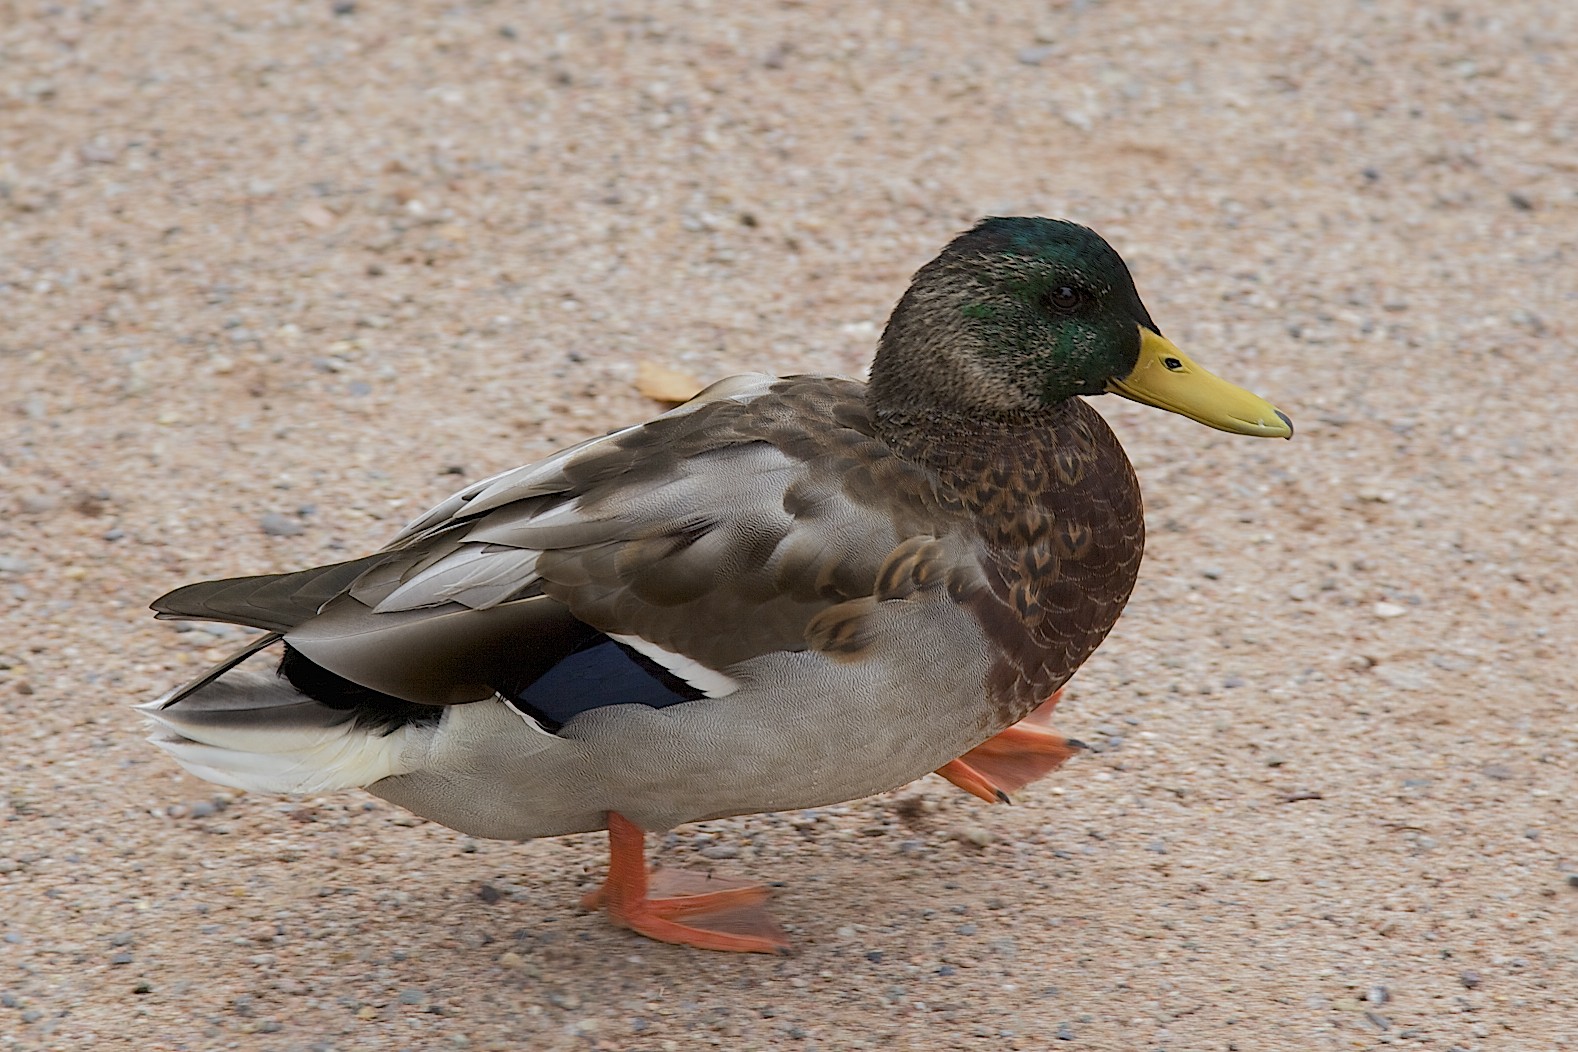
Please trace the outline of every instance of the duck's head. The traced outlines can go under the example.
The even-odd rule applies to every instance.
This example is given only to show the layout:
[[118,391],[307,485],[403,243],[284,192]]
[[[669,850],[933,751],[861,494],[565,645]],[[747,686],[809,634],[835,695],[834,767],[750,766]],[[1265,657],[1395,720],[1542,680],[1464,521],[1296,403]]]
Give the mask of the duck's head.
[[989,218],[955,239],[917,274],[889,320],[871,374],[870,398],[876,413],[907,417],[929,412],[987,419],[1037,418],[1073,396],[1115,393],[1236,434],[1291,438],[1291,420],[1268,402],[1205,371],[1162,335],[1141,302],[1125,262],[1109,244],[1093,231],[1072,223],[1041,218]]

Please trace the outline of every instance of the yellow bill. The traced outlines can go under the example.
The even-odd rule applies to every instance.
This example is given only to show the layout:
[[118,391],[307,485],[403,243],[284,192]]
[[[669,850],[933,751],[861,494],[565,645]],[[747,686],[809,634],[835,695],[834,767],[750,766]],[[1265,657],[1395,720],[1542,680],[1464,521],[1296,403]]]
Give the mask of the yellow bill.
[[1217,429],[1233,433],[1253,436],[1291,438],[1293,433],[1291,420],[1264,399],[1216,376],[1195,363],[1163,336],[1141,325],[1141,348],[1138,362],[1127,376],[1109,382],[1106,389],[1135,401],[1179,414]]

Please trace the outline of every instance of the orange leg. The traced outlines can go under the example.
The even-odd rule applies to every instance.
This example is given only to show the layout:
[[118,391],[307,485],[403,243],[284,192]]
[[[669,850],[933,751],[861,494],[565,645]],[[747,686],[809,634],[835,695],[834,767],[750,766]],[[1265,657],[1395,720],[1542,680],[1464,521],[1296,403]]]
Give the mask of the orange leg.
[[1060,735],[1050,727],[1051,714],[1061,696],[1061,689],[1019,722],[937,770],[938,774],[965,791],[990,803],[1010,802],[1008,791],[1017,790],[1053,771],[1083,746]]
[[646,870],[643,830],[616,812],[608,812],[610,866],[604,885],[582,897],[583,909],[604,908],[613,923],[660,941],[706,949],[740,952],[788,953],[788,938],[762,906],[770,893],[765,887],[736,880],[676,870]]

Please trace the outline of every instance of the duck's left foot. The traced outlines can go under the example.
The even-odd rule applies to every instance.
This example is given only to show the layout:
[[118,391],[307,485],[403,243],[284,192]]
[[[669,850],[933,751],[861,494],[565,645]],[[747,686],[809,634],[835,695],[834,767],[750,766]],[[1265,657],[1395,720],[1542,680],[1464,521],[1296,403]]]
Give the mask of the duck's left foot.
[[938,774],[965,791],[990,803],[1011,802],[1008,794],[1050,773],[1083,747],[1082,743],[1065,738],[1050,727],[1050,716],[1062,694],[1060,689],[1022,720],[937,770]]
[[615,812],[608,813],[610,868],[604,885],[582,897],[581,906],[587,909],[604,909],[613,923],[660,941],[706,949],[739,952],[788,953],[789,943],[785,933],[762,906],[770,894],[765,886],[725,877],[668,869],[646,870],[643,830]]

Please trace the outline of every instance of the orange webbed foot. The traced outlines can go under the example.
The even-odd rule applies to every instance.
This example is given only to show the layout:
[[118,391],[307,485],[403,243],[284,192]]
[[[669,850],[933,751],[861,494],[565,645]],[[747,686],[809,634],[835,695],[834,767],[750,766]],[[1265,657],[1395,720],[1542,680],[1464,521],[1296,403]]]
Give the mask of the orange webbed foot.
[[1023,719],[963,755],[938,769],[937,773],[963,790],[990,803],[1011,802],[1008,793],[1019,789],[1056,769],[1083,746],[1057,733],[1050,725],[1051,714],[1061,697],[1060,689]]
[[609,812],[610,868],[604,885],[582,897],[581,906],[587,909],[604,909],[613,923],[660,941],[706,949],[737,952],[787,953],[790,947],[786,935],[763,906],[770,893],[765,886],[731,878],[668,869],[646,870],[643,830],[617,813]]

